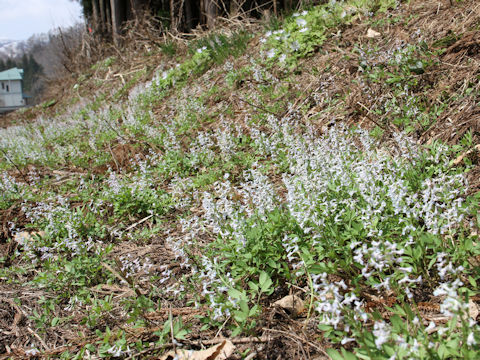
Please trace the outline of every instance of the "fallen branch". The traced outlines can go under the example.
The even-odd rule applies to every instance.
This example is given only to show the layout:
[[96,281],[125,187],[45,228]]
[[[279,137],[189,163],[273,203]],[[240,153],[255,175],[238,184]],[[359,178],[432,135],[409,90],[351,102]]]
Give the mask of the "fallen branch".
[[[265,343],[271,341],[273,337],[267,336],[263,336],[259,337],[252,337],[232,338],[227,340],[231,341],[233,344],[237,344],[260,343]],[[205,345],[215,345],[228,339],[225,338],[214,338],[216,339],[202,340],[194,341],[182,340],[182,342],[188,343],[188,345],[198,346]]]
[[34,331],[29,327],[27,327],[27,330],[36,338],[37,338],[44,348],[46,352],[50,350],[49,348],[43,339]]
[[153,214],[150,215],[133,224],[126,228],[125,231],[128,231],[151,218],[152,216],[153,218]]

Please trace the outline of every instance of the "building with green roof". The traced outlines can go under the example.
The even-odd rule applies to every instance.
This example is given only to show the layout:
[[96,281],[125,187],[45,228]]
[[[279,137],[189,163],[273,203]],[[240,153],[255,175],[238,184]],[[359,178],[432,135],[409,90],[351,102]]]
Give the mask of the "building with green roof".
[[23,80],[23,69],[13,68],[8,70],[0,72],[0,112],[3,112],[16,109],[17,108],[25,106],[25,100],[23,94],[22,84]]

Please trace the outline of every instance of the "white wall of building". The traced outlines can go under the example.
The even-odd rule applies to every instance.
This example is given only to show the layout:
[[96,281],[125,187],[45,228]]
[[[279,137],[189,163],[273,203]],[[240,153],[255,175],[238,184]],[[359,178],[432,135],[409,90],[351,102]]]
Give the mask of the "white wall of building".
[[0,80],[0,107],[9,107],[24,106],[24,101],[22,91],[21,80]]

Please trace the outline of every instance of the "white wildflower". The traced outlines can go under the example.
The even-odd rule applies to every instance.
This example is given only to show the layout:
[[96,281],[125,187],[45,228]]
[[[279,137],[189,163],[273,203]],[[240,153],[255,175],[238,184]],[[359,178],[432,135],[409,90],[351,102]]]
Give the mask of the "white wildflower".
[[296,52],[300,50],[300,43],[299,45],[298,41],[293,41],[290,45],[290,46],[292,50],[292,51]]
[[297,18],[296,20],[296,24],[300,27],[305,27],[307,25],[307,21],[305,19],[301,18]]
[[344,345],[350,342],[356,341],[355,340],[354,338],[344,337],[341,341],[341,345]]
[[377,321],[374,325],[373,335],[375,336],[375,344],[377,348],[377,349],[381,349],[381,346],[389,340],[390,336],[390,329],[389,325],[382,321]]
[[468,346],[471,346],[476,344],[477,343],[475,339],[474,334],[473,332],[470,332],[467,338],[467,341],[466,342]]

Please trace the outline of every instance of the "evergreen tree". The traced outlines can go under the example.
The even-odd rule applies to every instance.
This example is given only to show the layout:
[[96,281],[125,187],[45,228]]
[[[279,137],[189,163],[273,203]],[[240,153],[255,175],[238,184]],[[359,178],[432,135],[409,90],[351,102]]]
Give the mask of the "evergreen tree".
[[31,53],[30,53],[28,62],[29,64],[29,66],[32,70],[33,74],[38,77],[39,76],[43,74],[43,70],[40,64],[36,61]]
[[23,70],[23,90],[28,92],[31,88],[33,77],[33,73],[31,68],[29,65],[29,60],[27,54],[24,53],[22,57],[21,63],[21,67]]
[[43,70],[40,64],[36,61],[31,53],[29,55],[25,54],[22,57],[21,62],[19,62],[18,67],[21,67],[23,70],[23,90],[26,92],[30,92],[34,88],[35,84],[39,79],[42,74],[43,76]]
[[9,57],[6,61],[5,65],[6,69],[8,69],[16,67],[16,65],[15,61],[11,58]]

